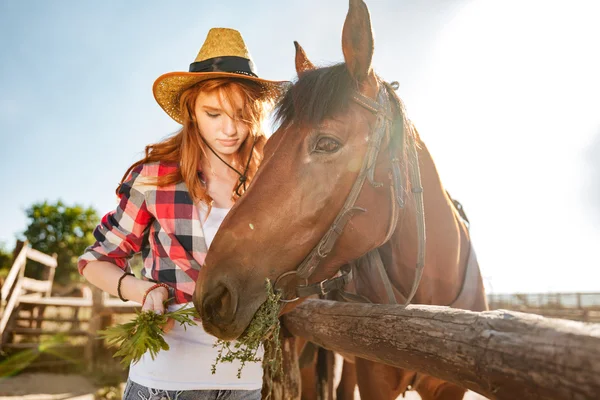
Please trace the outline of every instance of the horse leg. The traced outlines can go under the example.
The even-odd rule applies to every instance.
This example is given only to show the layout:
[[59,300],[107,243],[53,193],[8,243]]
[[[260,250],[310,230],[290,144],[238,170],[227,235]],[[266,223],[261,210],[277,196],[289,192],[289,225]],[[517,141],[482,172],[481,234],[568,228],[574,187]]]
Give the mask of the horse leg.
[[449,382],[444,381],[430,376],[424,376],[418,383],[415,388],[423,400],[458,400],[463,399],[466,389]]
[[333,378],[334,356],[333,352],[322,348],[318,348],[316,356],[312,362],[300,369],[301,383],[302,390],[301,395],[301,400],[333,400],[333,393],[334,385]]
[[357,383],[356,369],[354,364],[344,360],[343,364],[341,377],[340,382],[337,388],[336,395],[336,400],[353,400],[354,398],[355,387]]
[[320,394],[320,400],[334,400],[334,372],[335,356],[333,352],[324,348],[318,348],[317,361],[317,371],[318,387]]
[[[297,336],[296,345],[297,351],[300,355],[299,361],[300,365],[301,387],[301,400],[333,400],[334,386],[334,369],[335,357],[333,352],[317,346],[307,341],[303,338]],[[304,353],[308,344],[313,348],[308,353]]]
[[305,367],[300,370],[301,378],[301,400],[318,400],[319,398],[317,387],[316,366],[316,360],[315,363]]
[[359,358],[356,358],[355,364],[356,370],[356,376],[361,399],[378,400],[393,400],[406,390],[414,374],[413,372]]
[[[300,365],[301,387],[301,400],[318,400],[319,397],[317,387],[317,375],[316,373],[317,369],[316,365],[318,361],[315,353],[309,361],[304,361],[305,365]],[[301,337],[297,337],[296,344],[297,353],[302,354],[307,343],[307,340]]]

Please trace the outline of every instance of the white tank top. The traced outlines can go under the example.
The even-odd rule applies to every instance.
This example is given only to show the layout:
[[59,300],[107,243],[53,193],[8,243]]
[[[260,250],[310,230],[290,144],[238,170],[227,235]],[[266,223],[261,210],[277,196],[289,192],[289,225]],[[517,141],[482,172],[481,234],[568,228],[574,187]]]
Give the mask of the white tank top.
[[[213,347],[217,340],[214,336],[207,334],[202,327],[200,321],[196,321],[197,325],[185,329],[177,323],[171,331],[164,335],[165,340],[169,346],[169,351],[161,350],[153,361],[147,352],[139,362],[130,366],[129,378],[138,384],[151,388],[165,390],[254,390],[262,388],[263,371],[261,362],[247,362],[241,372],[241,378],[236,377],[240,366],[239,362],[218,364],[214,376],[211,372],[211,368],[217,356],[218,348]],[[204,234],[207,246],[209,247],[218,229],[230,209],[212,208],[211,213],[206,217],[206,209],[201,207]],[[167,308],[171,311],[184,307],[193,307],[192,303],[171,305]],[[256,356],[262,358],[265,350],[261,346]]]

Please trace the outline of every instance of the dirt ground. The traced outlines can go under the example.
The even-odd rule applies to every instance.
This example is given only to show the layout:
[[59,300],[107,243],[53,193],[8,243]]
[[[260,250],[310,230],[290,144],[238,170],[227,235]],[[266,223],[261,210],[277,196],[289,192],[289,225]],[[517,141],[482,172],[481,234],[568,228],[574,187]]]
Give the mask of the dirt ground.
[[94,400],[94,394],[99,388],[95,387],[90,380],[83,376],[72,374],[32,373],[24,373],[17,376],[0,380],[0,400],[14,400],[18,399],[29,400],[64,400],[68,399],[75,400]]
[[[90,380],[82,376],[73,374],[31,373],[25,373],[14,377],[0,380],[0,400],[94,400],[94,394],[99,388],[95,387]],[[468,392],[464,399],[473,400],[483,400],[485,398],[475,393]],[[409,392],[405,398],[408,400],[419,400],[420,398],[415,392]],[[124,390],[124,382],[119,389]],[[358,400],[360,396],[356,395],[356,399]]]

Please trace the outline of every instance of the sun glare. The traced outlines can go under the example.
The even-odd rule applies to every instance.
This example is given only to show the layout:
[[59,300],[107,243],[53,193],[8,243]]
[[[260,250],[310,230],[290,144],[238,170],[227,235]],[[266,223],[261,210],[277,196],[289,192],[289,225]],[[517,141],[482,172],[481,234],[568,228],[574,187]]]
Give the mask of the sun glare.
[[[575,290],[582,285],[594,290],[581,276],[600,276],[593,252],[600,233],[592,227],[580,205],[584,151],[600,131],[600,58],[598,50],[600,2],[577,2],[519,1],[489,2],[473,1],[465,6],[442,30],[429,67],[426,108],[428,117],[419,118],[418,125],[435,158],[446,186],[465,202],[466,208],[476,222],[473,231],[483,272],[496,291],[520,291]],[[566,264],[582,273],[566,279],[559,274]],[[569,216],[561,214],[570,209]]]

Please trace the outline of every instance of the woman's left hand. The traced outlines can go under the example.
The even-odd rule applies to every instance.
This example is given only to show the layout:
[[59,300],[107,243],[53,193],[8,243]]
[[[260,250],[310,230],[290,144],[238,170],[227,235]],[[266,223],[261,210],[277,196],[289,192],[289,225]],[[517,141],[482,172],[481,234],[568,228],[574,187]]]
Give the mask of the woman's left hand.
[[171,318],[168,318],[166,324],[161,327],[164,333],[168,333],[174,326],[175,320]]
[[[166,312],[164,304],[168,299],[168,292],[166,288],[162,287],[157,287],[147,293],[141,309],[143,311],[153,311],[158,314],[162,314]],[[169,332],[174,326],[175,320],[171,318],[168,318],[167,321],[161,328],[165,333]]]

